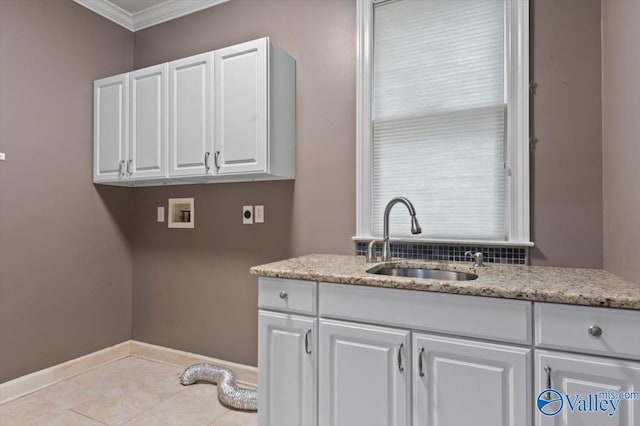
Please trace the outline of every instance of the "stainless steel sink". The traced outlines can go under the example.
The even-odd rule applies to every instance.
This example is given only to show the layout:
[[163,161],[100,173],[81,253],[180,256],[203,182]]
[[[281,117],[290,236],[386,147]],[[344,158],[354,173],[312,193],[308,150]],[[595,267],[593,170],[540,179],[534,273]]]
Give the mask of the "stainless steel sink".
[[429,279],[443,280],[464,281],[468,281],[477,279],[478,275],[470,273],[449,271],[434,269],[410,268],[396,267],[388,267],[373,271],[370,271],[370,273],[381,275]]

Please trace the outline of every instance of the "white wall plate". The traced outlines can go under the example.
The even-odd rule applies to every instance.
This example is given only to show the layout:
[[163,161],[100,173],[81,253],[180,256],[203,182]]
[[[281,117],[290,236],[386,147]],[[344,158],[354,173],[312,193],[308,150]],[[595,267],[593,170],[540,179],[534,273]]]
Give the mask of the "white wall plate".
[[195,219],[194,198],[176,198],[174,199],[169,199],[168,204],[169,209],[168,216],[168,228],[195,228]]

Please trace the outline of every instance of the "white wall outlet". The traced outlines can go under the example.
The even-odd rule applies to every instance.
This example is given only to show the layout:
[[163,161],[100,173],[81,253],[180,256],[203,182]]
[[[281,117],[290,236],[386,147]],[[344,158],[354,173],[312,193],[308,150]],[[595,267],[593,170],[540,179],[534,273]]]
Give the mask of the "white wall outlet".
[[253,213],[253,206],[243,206],[242,214],[243,218],[243,224],[253,224],[254,220]]
[[264,223],[264,206],[262,205],[256,205],[255,208],[254,215],[255,223]]
[[158,207],[157,208],[157,222],[164,222],[165,218],[165,208],[164,206],[160,206]]
[[0,152],[0,161],[5,161],[6,157],[5,153],[4,152]]

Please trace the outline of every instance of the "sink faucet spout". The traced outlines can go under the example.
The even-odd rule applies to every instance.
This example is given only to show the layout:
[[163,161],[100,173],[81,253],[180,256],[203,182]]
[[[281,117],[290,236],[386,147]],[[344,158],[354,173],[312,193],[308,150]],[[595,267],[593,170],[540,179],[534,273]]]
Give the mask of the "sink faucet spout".
[[412,216],[411,217],[411,233],[415,235],[418,234],[420,234],[422,231],[417,219],[418,218],[414,215]]
[[383,261],[387,261],[391,260],[389,237],[389,218],[391,210],[395,204],[400,203],[405,205],[409,211],[411,218],[411,234],[420,234],[422,231],[417,219],[415,209],[412,203],[406,197],[396,197],[389,201],[384,212],[383,235]]

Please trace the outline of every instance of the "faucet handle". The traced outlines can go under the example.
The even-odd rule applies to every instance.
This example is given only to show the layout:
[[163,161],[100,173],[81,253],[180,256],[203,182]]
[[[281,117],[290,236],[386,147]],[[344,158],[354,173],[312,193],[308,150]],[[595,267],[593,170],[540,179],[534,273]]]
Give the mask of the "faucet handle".
[[473,267],[480,267],[484,266],[483,261],[483,253],[481,252],[476,252],[474,253],[470,251],[466,251],[464,255],[467,256],[471,256],[473,259],[474,263]]
[[366,254],[366,262],[369,263],[373,263],[379,261],[377,256],[375,254],[375,245],[379,242],[381,241],[378,240],[373,240],[369,242]]

